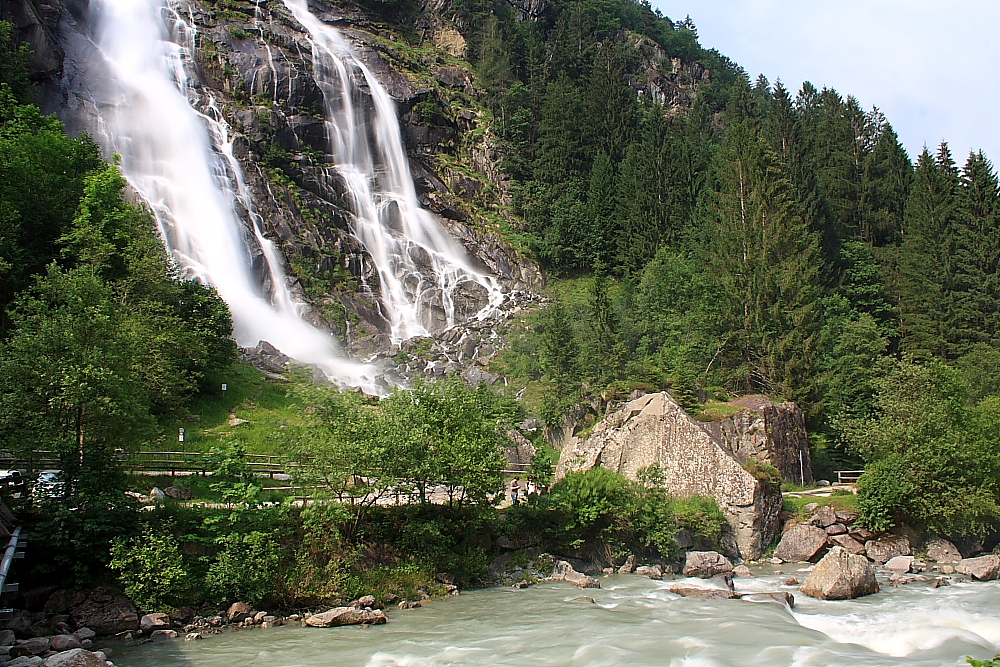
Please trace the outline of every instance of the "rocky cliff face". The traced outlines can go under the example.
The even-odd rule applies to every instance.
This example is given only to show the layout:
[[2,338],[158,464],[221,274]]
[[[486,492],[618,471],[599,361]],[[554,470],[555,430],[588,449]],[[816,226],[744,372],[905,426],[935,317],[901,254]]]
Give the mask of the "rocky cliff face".
[[557,469],[557,479],[570,472],[601,466],[634,478],[642,467],[658,464],[664,470],[668,493],[678,496],[697,495],[713,497],[725,515],[731,529],[724,537],[724,549],[731,555],[757,559],[770,544],[778,530],[782,499],[779,489],[747,472],[722,441],[689,416],[666,392],[647,395],[631,401],[596,425],[587,441],[567,445],[562,451]]
[[[498,329],[511,312],[532,303],[544,278],[538,266],[503,240],[497,221],[518,225],[509,213],[510,191],[501,165],[505,149],[495,140],[468,57],[465,33],[478,27],[454,24],[449,0],[425,0],[410,26],[390,26],[357,5],[311,0],[310,8],[323,21],[340,29],[360,58],[396,101],[412,174],[421,204],[438,215],[448,230],[488,272],[500,278],[510,299],[492,322],[458,322],[469,326],[449,337],[461,350],[437,336],[437,358],[429,359],[392,344],[372,257],[352,232],[348,189],[329,161],[321,88],[316,81],[307,33],[279,0],[176,0],[170,4],[196,31],[192,85],[199,97],[199,111],[220,114],[232,132],[233,151],[243,170],[266,236],[282,250],[293,294],[304,306],[307,320],[338,335],[353,356],[371,361],[400,376],[433,372],[474,358],[484,364],[500,344]],[[43,86],[45,111],[58,113],[73,132],[98,128],[82,79],[87,66],[86,50],[80,50],[89,29],[90,0],[11,0],[3,4],[3,17],[16,23],[20,37],[34,48],[33,77]],[[656,44],[637,37],[633,43],[644,64],[632,84],[638,94],[659,99],[671,111],[688,106],[699,85],[711,76],[703,67],[668,58]],[[548,0],[510,0],[522,20],[536,20],[548,11]],[[458,310],[466,316],[476,313],[486,296],[472,288],[456,295]],[[273,290],[258,247],[253,259],[264,294]]]
[[804,485],[812,483],[811,460],[804,414],[797,404],[789,402],[774,404],[766,396],[754,395],[735,400],[730,404],[743,408],[737,413],[721,421],[704,424],[706,428],[741,465],[753,460],[773,465],[781,474],[783,479]]

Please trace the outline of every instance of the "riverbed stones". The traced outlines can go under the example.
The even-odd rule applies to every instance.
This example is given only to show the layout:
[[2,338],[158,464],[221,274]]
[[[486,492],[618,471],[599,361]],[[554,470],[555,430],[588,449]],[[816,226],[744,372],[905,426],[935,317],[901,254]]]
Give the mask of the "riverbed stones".
[[933,538],[928,540],[925,547],[927,552],[928,559],[940,564],[949,564],[953,565],[958,563],[962,560],[962,556],[957,547],[949,541],[941,538]]
[[44,663],[43,659],[37,656],[21,656],[7,662],[7,667],[41,667]]
[[790,608],[794,608],[795,603],[793,594],[786,591],[777,591],[773,592],[767,592],[743,594],[740,598],[746,601],[762,603],[775,603]]
[[1000,578],[1000,556],[996,555],[981,556],[983,557],[964,559],[955,566],[957,572],[981,581],[990,581]]
[[779,489],[752,476],[725,446],[720,435],[710,433],[705,425],[691,418],[667,392],[644,395],[627,403],[594,426],[591,436],[582,442],[568,442],[563,448],[557,468],[557,478],[563,478],[568,472],[602,466],[635,479],[640,469],[656,463],[663,469],[666,489],[671,495],[679,497],[697,495],[713,497],[727,519],[728,529],[723,536],[723,552],[749,560],[759,558],[778,530],[782,501]]
[[875,540],[870,540],[865,544],[867,557],[879,564],[884,564],[896,556],[905,556],[912,555],[912,550],[910,542],[905,536],[897,535],[888,535]]
[[567,561],[558,561],[553,568],[552,579],[566,581],[575,585],[581,588],[601,588],[600,582],[594,578],[576,571]]
[[661,566],[657,564],[658,565],[646,566],[640,566],[635,570],[635,574],[648,577],[648,578],[656,580],[661,580],[663,575],[663,571]]
[[914,556],[896,556],[886,562],[885,567],[887,570],[898,573],[909,573],[914,561]]
[[154,643],[158,643],[177,638],[178,634],[175,630],[169,629],[159,629],[153,631],[150,635],[150,637]]
[[86,627],[82,627],[77,629],[76,631],[72,633],[79,641],[84,642],[82,641],[92,640],[96,637],[96,633],[91,629]]
[[738,577],[743,578],[755,578],[755,576],[752,572],[748,566],[742,564],[733,568],[733,574]]
[[683,571],[684,576],[689,577],[710,578],[720,574],[733,571],[733,565],[725,556],[713,551],[693,551],[686,554]]
[[55,654],[45,659],[44,663],[44,667],[107,667],[107,661],[97,654],[81,648]]
[[878,592],[878,584],[875,578],[875,569],[866,557],[851,554],[841,547],[833,547],[827,555],[817,564],[799,589],[803,593],[812,597],[824,600],[836,600],[853,599]]
[[635,567],[636,558],[634,554],[628,556],[625,561],[618,570],[618,574],[630,574],[635,571]]
[[24,656],[30,656],[42,654],[50,650],[50,639],[43,637],[36,637],[24,641],[11,647],[8,655],[13,658]]
[[314,614],[305,620],[305,624],[310,627],[325,628],[365,624],[376,625],[386,623],[387,618],[384,612],[380,610],[359,609],[351,607],[340,607],[318,614]]
[[11,630],[0,630],[0,647],[11,646],[15,644],[16,638],[15,633]]
[[819,555],[828,543],[828,536],[824,529],[813,525],[799,524],[785,532],[773,556],[785,562],[806,562],[811,561]]

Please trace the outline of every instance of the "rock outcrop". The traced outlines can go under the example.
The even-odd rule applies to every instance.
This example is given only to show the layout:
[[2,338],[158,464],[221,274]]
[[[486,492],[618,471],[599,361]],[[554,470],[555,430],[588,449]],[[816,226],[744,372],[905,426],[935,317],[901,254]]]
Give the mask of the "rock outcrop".
[[655,464],[664,469],[667,492],[677,496],[701,495],[713,497],[726,517],[729,527],[723,546],[728,555],[739,555],[746,559],[757,559],[771,542],[777,530],[782,501],[779,489],[747,472],[721,441],[688,415],[667,392],[645,395],[631,401],[596,425],[587,441],[568,444],[562,451],[557,468],[557,480],[569,472],[601,466],[634,478],[640,469]]
[[754,460],[772,465],[781,472],[783,479],[803,485],[812,483],[811,460],[804,414],[797,404],[788,402],[774,404],[766,396],[751,395],[733,401],[729,404],[742,408],[738,413],[719,421],[707,423],[706,427],[741,464]]
[[875,568],[866,557],[851,554],[841,547],[834,547],[815,567],[800,587],[801,592],[812,597],[825,600],[838,600],[851,599],[876,593],[879,589],[875,576]]

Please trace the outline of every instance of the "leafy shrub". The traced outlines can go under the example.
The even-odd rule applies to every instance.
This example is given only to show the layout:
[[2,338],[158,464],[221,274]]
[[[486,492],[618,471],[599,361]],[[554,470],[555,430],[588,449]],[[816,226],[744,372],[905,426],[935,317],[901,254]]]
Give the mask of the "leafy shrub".
[[206,585],[217,602],[242,601],[252,606],[260,603],[271,593],[277,580],[277,569],[279,562],[279,551],[271,535],[258,531],[253,531],[242,535],[235,533],[219,538],[216,542],[221,548],[214,562],[210,565],[206,579]]
[[182,599],[186,591],[189,581],[176,540],[172,536],[154,532],[147,526],[139,537],[131,539],[120,538],[114,541],[111,550],[111,568],[118,571],[126,593],[144,611],[163,611]]
[[973,667],[1000,667],[1000,654],[998,654],[991,660],[977,660],[970,657],[966,658],[969,665]]

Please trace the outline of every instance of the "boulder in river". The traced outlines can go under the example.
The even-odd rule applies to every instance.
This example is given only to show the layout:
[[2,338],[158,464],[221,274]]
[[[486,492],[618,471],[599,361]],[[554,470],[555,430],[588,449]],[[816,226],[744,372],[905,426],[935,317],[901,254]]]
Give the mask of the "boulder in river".
[[975,558],[964,559],[956,565],[956,571],[960,574],[964,574],[980,581],[990,581],[1000,578],[1000,556],[996,555],[988,555]]
[[581,588],[601,588],[600,582],[594,578],[576,571],[567,561],[558,561],[555,565],[552,575],[552,579],[566,581],[575,585]]
[[733,571],[734,575],[741,578],[755,578],[755,576],[748,566],[742,564],[735,567]]
[[692,597],[701,600],[728,599],[739,599],[741,595],[728,589],[716,588],[702,588],[693,586],[675,585],[668,590],[672,593],[685,597]]
[[828,542],[828,536],[824,529],[813,525],[799,524],[785,532],[773,556],[785,562],[805,562],[810,561],[817,557],[826,546]]
[[365,624],[377,625],[386,623],[387,618],[384,612],[380,610],[359,609],[351,607],[338,607],[322,613],[313,615],[304,620],[307,626],[323,628]]
[[776,603],[789,608],[794,608],[794,596],[790,592],[784,591],[778,591],[774,592],[767,592],[743,594],[741,599],[752,602],[765,603]]
[[815,567],[800,588],[801,592],[812,597],[825,600],[838,600],[851,599],[875,593],[879,590],[874,567],[866,557],[851,554],[841,547],[833,547],[830,551]]
[[880,565],[884,564],[894,557],[912,555],[912,550],[910,542],[905,536],[895,535],[888,535],[875,540],[869,540],[866,544],[866,552],[868,557]]
[[240,623],[248,618],[253,616],[254,612],[252,608],[248,604],[241,602],[234,602],[228,609],[226,615],[230,623]]
[[695,551],[686,553],[685,564],[683,570],[683,575],[689,577],[710,578],[720,574],[733,571],[733,565],[725,556],[713,551]]
[[896,556],[887,561],[885,565],[886,569],[893,572],[902,573],[909,573],[914,561],[914,556]]
[[77,648],[82,648],[82,645],[79,639],[71,634],[55,635],[50,640],[50,650],[57,652],[67,651]]
[[657,564],[650,566],[640,566],[635,569],[635,574],[648,577],[655,580],[662,580],[663,574],[662,566]]
[[959,563],[962,559],[962,555],[956,546],[949,541],[941,538],[931,538],[926,544],[927,556],[929,560],[942,564],[949,564],[953,565]]

